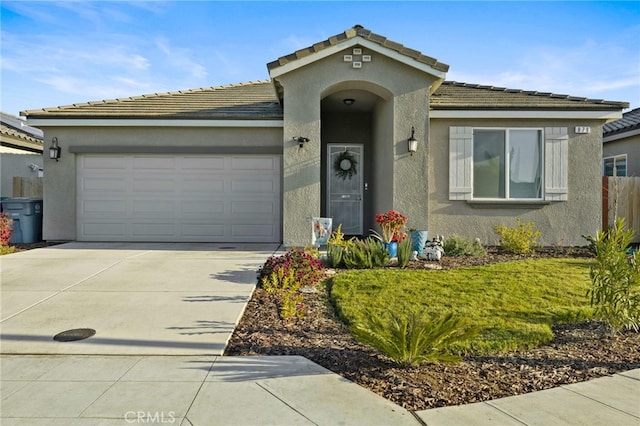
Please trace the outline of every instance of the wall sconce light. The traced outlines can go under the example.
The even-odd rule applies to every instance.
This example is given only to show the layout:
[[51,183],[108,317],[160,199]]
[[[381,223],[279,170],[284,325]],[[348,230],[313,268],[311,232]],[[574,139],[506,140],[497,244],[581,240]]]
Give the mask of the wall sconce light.
[[58,143],[57,137],[53,137],[52,139],[52,143],[49,149],[49,154],[51,159],[55,159],[57,162],[61,155],[61,149]]
[[413,155],[417,150],[418,141],[417,140],[414,136],[415,130],[413,126],[411,129],[411,136],[407,139],[408,145],[408,151]]
[[300,148],[301,148],[305,145],[304,144],[310,141],[310,139],[305,137],[299,136],[294,136],[293,139],[294,141],[298,142]]

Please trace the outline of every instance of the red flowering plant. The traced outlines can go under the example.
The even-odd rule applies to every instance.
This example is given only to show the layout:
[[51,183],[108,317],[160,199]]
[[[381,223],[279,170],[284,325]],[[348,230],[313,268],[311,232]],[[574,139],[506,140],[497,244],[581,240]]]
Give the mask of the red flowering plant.
[[382,231],[382,238],[385,243],[389,243],[393,241],[402,241],[408,235],[402,229],[406,224],[408,220],[407,217],[394,210],[389,210],[386,214],[376,213],[376,221]]
[[12,229],[13,220],[7,215],[8,214],[4,212],[0,214],[0,246],[7,246],[11,239],[13,232],[13,227]]

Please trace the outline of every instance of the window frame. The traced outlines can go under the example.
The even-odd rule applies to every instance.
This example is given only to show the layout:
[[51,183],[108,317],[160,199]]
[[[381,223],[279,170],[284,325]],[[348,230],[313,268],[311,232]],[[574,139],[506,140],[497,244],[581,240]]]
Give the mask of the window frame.
[[[485,131],[504,131],[505,148],[504,157],[505,161],[504,170],[504,185],[505,197],[475,197],[475,183],[474,179],[475,173],[475,162],[472,156],[471,191],[471,197],[469,201],[476,202],[507,203],[520,202],[524,203],[531,202],[539,202],[545,200],[545,190],[546,184],[545,177],[545,166],[546,162],[545,153],[545,129],[542,127],[472,127],[472,143],[471,147],[472,153],[475,145],[475,140],[476,130]],[[540,175],[540,196],[535,198],[512,198],[510,192],[510,180],[509,165],[510,155],[509,151],[510,139],[509,131],[534,131],[538,132],[538,144],[540,157],[539,161]]]
[[[603,176],[618,177],[627,177],[628,175],[628,158],[626,153],[622,154],[618,154],[605,157],[603,157],[602,162],[602,172]],[[609,160],[613,159],[614,167],[614,171],[616,168],[615,164],[617,160],[624,158],[625,168],[625,174],[623,175],[607,175],[606,172],[606,168],[605,164],[607,160]]]

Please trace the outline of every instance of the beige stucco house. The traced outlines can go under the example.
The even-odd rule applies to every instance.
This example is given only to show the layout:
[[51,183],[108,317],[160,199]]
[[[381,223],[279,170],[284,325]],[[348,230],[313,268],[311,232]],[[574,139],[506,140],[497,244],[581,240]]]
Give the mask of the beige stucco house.
[[604,125],[603,130],[603,175],[610,176],[640,176],[640,108],[637,108],[624,113],[621,119]]
[[[22,112],[31,124],[44,129],[47,145],[55,136],[62,148],[61,159],[46,161],[44,239],[52,240],[117,241],[158,241],[283,242],[286,246],[310,244],[312,217],[331,217],[347,234],[362,235],[375,227],[375,213],[395,209],[409,217],[409,226],[442,235],[458,234],[494,244],[494,224],[514,224],[516,217],[535,222],[542,233],[542,243],[583,244],[582,234],[594,234],[600,224],[600,193],[602,125],[621,117],[621,110],[629,104],[445,81],[448,65],[358,26],[267,64],[269,80],[240,84],[149,95]],[[417,141],[415,152],[409,152],[409,138]]]
[[36,178],[42,175],[43,165],[43,146],[42,131],[27,125],[24,121],[10,114],[0,112],[0,198],[11,197],[22,195],[14,193],[14,178]]

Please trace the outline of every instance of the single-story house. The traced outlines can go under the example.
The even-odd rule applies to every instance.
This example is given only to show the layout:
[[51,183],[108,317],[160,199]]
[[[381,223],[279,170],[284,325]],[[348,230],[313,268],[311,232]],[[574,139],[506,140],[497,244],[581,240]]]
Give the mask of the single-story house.
[[289,247],[310,244],[312,217],[331,217],[347,235],[363,235],[376,226],[374,214],[394,208],[409,217],[408,226],[446,236],[456,234],[495,244],[494,224],[515,224],[515,217],[534,222],[542,234],[541,243],[584,244],[583,234],[593,234],[600,228],[602,125],[620,118],[625,103],[446,81],[448,65],[358,26],[267,64],[269,80],[24,111],[29,123],[42,128],[48,145],[55,136],[62,150],[59,160],[46,160],[44,238],[48,240],[135,241],[282,242]]
[[606,123],[603,127],[603,175],[608,176],[640,176],[640,108],[637,108],[624,113],[622,118],[616,121],[610,123]]
[[43,134],[41,130],[27,125],[25,121],[8,113],[0,112],[0,194],[2,198],[21,195],[14,193],[13,177],[32,178],[42,176],[43,166],[42,154],[43,150]]

